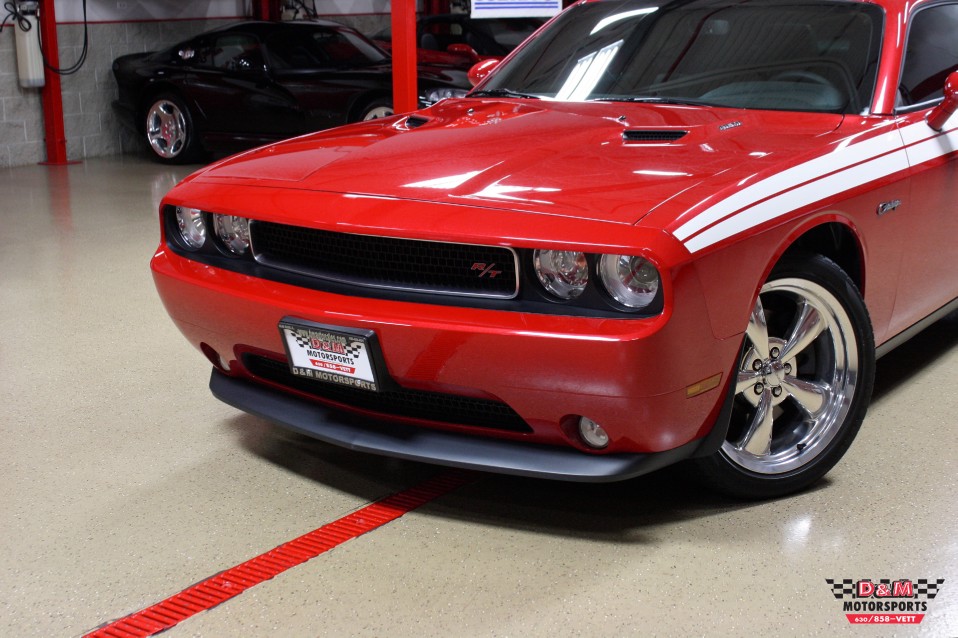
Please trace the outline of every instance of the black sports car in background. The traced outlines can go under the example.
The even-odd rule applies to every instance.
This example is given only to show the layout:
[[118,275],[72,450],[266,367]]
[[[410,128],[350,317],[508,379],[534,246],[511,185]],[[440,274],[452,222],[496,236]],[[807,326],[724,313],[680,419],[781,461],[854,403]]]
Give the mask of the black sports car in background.
[[[295,22],[245,22],[210,31],[159,52],[125,55],[114,60],[113,70],[120,92],[114,107],[147,142],[158,161],[172,163],[197,161],[205,149],[236,150],[346,123],[392,115],[392,69],[390,56],[353,29],[329,21]],[[443,98],[463,95],[471,87],[463,70],[439,65],[418,65],[418,92],[425,105]]]

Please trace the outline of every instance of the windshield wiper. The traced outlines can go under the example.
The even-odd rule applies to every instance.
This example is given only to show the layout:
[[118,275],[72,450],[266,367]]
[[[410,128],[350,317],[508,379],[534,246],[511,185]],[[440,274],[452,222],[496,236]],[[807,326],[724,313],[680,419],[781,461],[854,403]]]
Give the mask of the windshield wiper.
[[542,99],[538,96],[517,92],[510,89],[501,88],[495,89],[476,91],[468,94],[468,97],[506,97],[532,99]]
[[715,104],[688,98],[653,96],[618,96],[610,95],[590,98],[590,101],[605,101],[620,102],[643,103],[650,103],[669,104],[699,106],[719,106]]

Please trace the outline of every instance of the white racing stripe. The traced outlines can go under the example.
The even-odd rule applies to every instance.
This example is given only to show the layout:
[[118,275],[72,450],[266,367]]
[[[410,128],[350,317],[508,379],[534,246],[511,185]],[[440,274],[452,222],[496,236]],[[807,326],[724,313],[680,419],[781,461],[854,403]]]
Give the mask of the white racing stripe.
[[958,129],[944,135],[935,134],[923,121],[899,129],[892,130],[857,144],[844,143],[828,154],[798,165],[755,183],[719,202],[677,229],[674,234],[693,253],[799,208],[829,198],[858,186],[908,169],[910,160],[913,165],[955,152],[958,141]]
[[901,150],[863,163],[766,200],[732,216],[685,242],[687,249],[693,253],[741,232],[848,189],[908,169],[908,161],[905,152]]

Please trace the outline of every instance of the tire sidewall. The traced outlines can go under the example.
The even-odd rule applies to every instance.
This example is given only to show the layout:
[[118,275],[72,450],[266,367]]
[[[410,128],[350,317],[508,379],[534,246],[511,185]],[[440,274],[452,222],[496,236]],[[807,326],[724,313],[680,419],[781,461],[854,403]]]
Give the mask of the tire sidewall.
[[[365,119],[371,112],[377,109],[385,107],[391,109],[392,111],[393,107],[391,100],[384,98],[378,98],[366,104],[359,112],[358,121],[373,121]],[[394,109],[391,114],[395,114]],[[383,119],[381,118],[373,118],[376,119]]]

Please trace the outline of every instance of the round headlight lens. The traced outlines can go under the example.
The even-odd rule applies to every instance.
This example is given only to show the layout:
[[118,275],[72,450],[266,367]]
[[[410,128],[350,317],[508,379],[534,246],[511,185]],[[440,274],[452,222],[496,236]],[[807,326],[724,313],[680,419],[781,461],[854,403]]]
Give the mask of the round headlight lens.
[[214,214],[214,228],[217,236],[228,251],[236,255],[244,255],[248,250],[250,245],[249,232],[249,220],[245,218],[234,216]]
[[660,283],[658,272],[654,266],[642,257],[623,255],[604,255],[600,258],[599,271],[603,284],[611,296],[619,303],[629,308],[636,309],[644,308],[652,303],[656,296],[659,289]]
[[203,212],[198,209],[177,206],[175,210],[175,217],[181,243],[187,248],[196,250],[202,248],[206,240],[206,224]]
[[467,90],[455,88],[435,88],[426,91],[424,97],[423,101],[428,104],[432,104],[444,99],[462,97],[467,94]]
[[589,279],[589,268],[585,253],[574,251],[536,250],[534,254],[535,268],[538,279],[546,290],[556,297],[566,300],[578,298],[585,290]]

